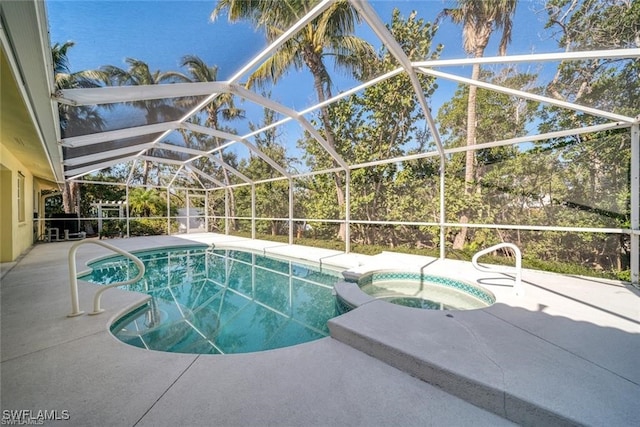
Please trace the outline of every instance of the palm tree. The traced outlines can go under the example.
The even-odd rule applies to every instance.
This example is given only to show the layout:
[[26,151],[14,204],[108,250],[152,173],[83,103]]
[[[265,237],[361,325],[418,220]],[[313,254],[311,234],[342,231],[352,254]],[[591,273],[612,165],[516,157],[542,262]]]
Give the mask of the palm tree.
[[161,213],[162,213],[164,206],[164,202],[156,190],[152,188],[147,189],[141,188],[134,188],[130,190],[128,202],[131,212],[129,213],[143,217],[147,217]]
[[[73,42],[69,41],[62,44],[58,43],[54,44],[51,50],[54,70],[54,78],[56,90],[100,87],[103,76],[99,71],[89,70],[77,72],[71,72],[68,56],[68,50],[76,44]],[[102,119],[95,109],[85,106],[70,108],[70,106],[63,104],[59,104],[60,125],[64,136],[78,134],[79,130],[73,128],[81,122],[84,129],[88,128],[94,131],[102,130],[104,123]]]
[[[298,70],[306,66],[313,76],[314,86],[319,104],[332,97],[330,76],[325,64],[325,58],[330,55],[339,69],[363,75],[364,58],[374,55],[374,50],[367,42],[352,35],[355,25],[359,18],[355,9],[345,0],[340,0],[333,3],[319,16],[287,41],[251,75],[247,82],[248,86],[255,84],[262,84],[268,81],[276,82],[292,67]],[[315,2],[306,0],[252,1],[240,0],[219,0],[210,18],[215,19],[221,12],[226,10],[230,21],[245,19],[252,21],[258,28],[264,29],[269,42],[273,41],[287,30],[313,7]],[[326,140],[329,146],[335,149],[335,135],[330,123],[328,107],[324,106],[320,110],[320,118],[324,127]],[[338,207],[342,212],[345,203],[344,184],[338,172],[334,176]],[[338,237],[345,240],[345,224],[341,224]]]
[[[101,71],[110,84],[121,85],[151,85],[189,81],[189,78],[178,72],[162,72],[158,70],[151,72],[148,64],[141,60],[126,57],[125,62],[130,65],[127,70],[112,65],[102,66]],[[145,112],[146,122],[150,124],[159,122],[165,117],[173,114],[179,109],[171,100],[157,99],[155,100],[137,101],[130,103],[135,107],[139,108]],[[143,185],[147,185],[149,170],[149,162],[145,160],[143,168]]]
[[[476,58],[482,57],[494,30],[501,29],[502,33],[499,48],[499,55],[505,55],[507,46],[511,42],[512,19],[515,13],[516,0],[458,0],[458,8],[452,9],[444,9],[440,16],[449,17],[456,24],[463,24],[463,47],[466,52]],[[467,115],[467,146],[470,147],[476,144],[476,130],[477,118],[476,109],[477,87],[470,84],[468,96]],[[475,151],[467,150],[465,161],[465,193],[468,197],[473,193],[475,178]],[[467,228],[463,227],[454,240],[454,249],[462,249],[466,240]],[[473,64],[471,79],[476,80],[480,77],[480,64]],[[460,223],[467,223],[469,219],[468,212],[463,212],[460,219]]]
[[[99,87],[102,76],[100,72],[91,70],[76,72],[71,72],[68,56],[68,50],[74,46],[74,42],[68,41],[62,44],[55,43],[51,50],[54,72],[54,78],[56,90]],[[104,124],[103,120],[95,107],[86,106],[72,107],[61,103],[57,105],[62,136],[65,136],[96,132],[102,129]],[[80,185],[76,183],[65,182],[63,193],[63,208],[65,213],[77,212]]]
[[[218,130],[220,118],[226,121],[244,116],[244,111],[236,107],[231,93],[221,93],[211,102],[205,108],[207,116],[205,125]],[[197,82],[212,82],[217,81],[218,66],[208,66],[200,57],[193,55],[183,56],[181,65],[187,68],[190,76],[190,81]],[[235,230],[235,199],[233,189],[228,187],[229,195],[229,203],[227,206],[226,216],[231,219],[231,231]],[[230,182],[229,173],[226,169],[222,168],[223,177],[225,185],[230,186]],[[217,149],[221,144],[220,138],[213,137]],[[218,150],[217,155],[221,161],[224,161],[222,151]]]

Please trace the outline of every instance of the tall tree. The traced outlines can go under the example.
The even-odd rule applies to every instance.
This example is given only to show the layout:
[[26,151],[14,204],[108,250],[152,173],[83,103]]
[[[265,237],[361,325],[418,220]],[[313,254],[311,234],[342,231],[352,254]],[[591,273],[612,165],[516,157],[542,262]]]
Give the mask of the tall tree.
[[[548,20],[545,27],[554,31],[559,46],[566,51],[602,49],[640,48],[640,3],[636,1],[620,0],[553,0],[545,3]],[[561,63],[548,89],[549,93],[558,99],[582,102],[583,97],[592,93],[592,84],[621,63],[619,58],[613,59],[599,59],[583,61],[568,61]]]
[[[68,41],[61,44],[56,42],[51,49],[56,90],[99,87],[102,76],[100,72],[91,70],[76,72],[71,71],[68,55],[68,50],[74,46],[74,42]],[[95,107],[88,106],[72,107],[59,103],[58,110],[62,136],[74,136],[85,130],[97,132],[103,128],[104,123],[102,118]],[[66,181],[63,190],[63,208],[65,213],[76,213],[79,205],[80,185],[76,183]],[[77,125],[81,123],[81,128]]]
[[[320,15],[287,41],[250,76],[248,85],[261,84],[267,81],[275,82],[287,73],[290,68],[300,69],[306,67],[311,72],[318,101],[322,102],[332,97],[330,76],[325,63],[326,56],[331,56],[337,68],[350,72],[360,70],[360,74],[365,63],[363,59],[373,54],[373,49],[367,42],[354,36],[355,25],[359,18],[354,8],[345,0],[340,0],[333,3]],[[264,30],[269,42],[273,41],[287,30],[314,6],[316,2],[305,0],[262,1],[231,0],[219,0],[212,14],[212,19],[216,19],[220,13],[226,10],[230,21],[245,19],[253,22],[255,26]],[[332,127],[328,108],[323,106],[320,110],[320,119],[323,125],[326,140],[329,146],[335,149],[336,145],[335,135]],[[335,173],[334,178],[337,202],[341,212],[344,211],[345,199],[344,184],[341,173]],[[345,225],[341,224],[338,237],[344,240],[346,232]]]
[[[235,106],[233,94],[229,93],[221,93],[205,107],[206,115],[205,125],[214,129],[220,129],[220,119],[227,121],[242,117],[245,114],[243,110]],[[218,66],[208,66],[200,57],[193,55],[183,56],[181,65],[187,68],[189,75],[190,81],[197,82],[212,82],[217,81],[218,70]],[[231,231],[235,230],[236,205],[234,192],[232,188],[228,188],[229,202],[226,206],[226,210],[225,214],[227,218],[231,218],[230,225]],[[223,179],[226,186],[231,185],[229,173],[226,169],[222,168]],[[220,138],[212,137],[216,148],[219,148],[221,144]],[[215,155],[224,162],[222,150],[218,150]]]
[[[521,146],[517,148],[511,145],[480,150],[476,155],[474,182],[483,190],[462,198],[454,190],[463,191],[464,183],[459,177],[463,174],[465,155],[453,153],[446,169],[447,191],[445,195],[447,214],[453,219],[466,210],[473,211],[480,222],[499,224],[519,224],[533,211],[526,206],[542,206],[539,199],[551,194],[547,184],[553,175],[552,170],[553,162],[549,161],[545,170],[539,161],[543,153],[523,154],[527,147]],[[520,137],[527,134],[527,126],[537,118],[538,104],[532,101],[524,101],[513,96],[480,88],[477,92],[477,101],[482,107],[482,115],[478,116],[477,129],[478,140],[485,142]],[[466,141],[465,129],[469,90],[468,86],[460,84],[452,99],[440,108],[437,118],[443,138],[449,147],[464,146]],[[496,73],[482,69],[481,79],[494,84],[531,92],[540,92],[535,86],[537,75],[519,72],[513,68],[505,68]],[[492,231],[477,230],[469,235],[467,245],[475,249],[500,240],[489,241]]]
[[166,211],[166,202],[159,194],[157,190],[153,188],[146,189],[138,187],[132,189],[129,193],[129,205],[131,210],[130,214],[144,217],[148,217],[153,215],[164,214]]
[[[329,109],[333,127],[337,137],[337,151],[349,164],[357,164],[403,156],[409,144],[420,144],[425,134],[419,127],[423,115],[410,79],[404,74],[386,80],[331,105]],[[375,221],[388,218],[398,205],[393,205],[395,197],[393,185],[400,168],[395,163],[351,170],[350,194],[351,216],[357,220]],[[410,60],[437,59],[442,46],[431,49],[435,28],[431,23],[417,17],[415,12],[405,18],[395,9],[388,27],[397,42],[408,55]],[[397,68],[397,60],[386,48],[382,48],[376,56],[368,59],[367,75],[355,77],[364,80],[373,76],[378,76]],[[381,233],[381,227],[368,224],[353,225],[353,241],[369,244],[388,240],[391,233]],[[435,89],[433,78],[420,74],[419,78],[425,97],[431,96]],[[314,162],[326,157],[312,143],[304,145],[305,153],[315,155]],[[325,159],[321,167],[331,167]]]
[[[601,132],[579,136],[569,136],[550,141],[545,148],[557,152],[556,156],[563,161],[566,186],[560,205],[566,212],[565,217],[557,216],[559,221],[591,227],[628,228],[630,219],[630,194],[629,167],[631,159],[629,131],[622,130]],[[553,0],[545,3],[548,19],[546,27],[554,31],[559,47],[567,51],[586,51],[594,49],[640,48],[640,2],[623,0]],[[640,60],[615,58],[561,62],[546,91],[555,98],[634,117],[640,109],[640,86],[638,82]],[[567,250],[577,262],[589,263],[598,268],[623,270],[629,268],[630,242],[626,235],[580,235],[567,235],[574,242]],[[600,124],[604,119],[586,114],[567,111],[556,107],[544,107],[540,128],[542,132]]]
[[[162,72],[158,70],[152,72],[147,63],[141,60],[132,58],[126,58],[125,62],[130,66],[126,69],[111,65],[102,66],[100,70],[109,84],[138,86],[136,85],[154,85],[159,84],[189,81],[188,77],[178,72],[171,71],[167,72]],[[174,114],[178,109],[173,100],[159,99],[154,100],[134,101],[132,105],[144,111],[147,124],[157,123],[167,116]],[[150,162],[144,160],[143,169],[142,185],[147,185],[150,165]]]
[[[498,54],[504,55],[511,39],[512,21],[516,7],[516,0],[458,0],[458,7],[454,9],[444,9],[441,15],[450,18],[454,23],[462,25],[463,33],[463,49],[475,58],[483,57],[492,33],[496,30],[502,31]],[[472,85],[469,88],[467,111],[467,127],[466,136],[468,148],[476,144],[477,108],[476,102],[477,92],[477,87]],[[475,191],[474,180],[475,152],[469,149],[466,153],[465,166],[465,194],[469,196]],[[454,249],[462,249],[466,240],[467,228],[463,227],[456,236],[454,242]],[[473,64],[471,78],[475,80],[479,78],[481,69],[480,64]],[[460,223],[467,223],[469,219],[468,211],[463,213],[460,218]]]

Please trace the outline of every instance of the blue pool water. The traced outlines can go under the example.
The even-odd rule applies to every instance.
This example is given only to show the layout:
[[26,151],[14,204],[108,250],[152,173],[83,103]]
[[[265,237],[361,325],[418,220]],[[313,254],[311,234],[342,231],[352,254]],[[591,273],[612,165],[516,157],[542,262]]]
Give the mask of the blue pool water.
[[[140,281],[124,288],[149,294],[152,298],[149,303],[119,319],[112,327],[112,333],[122,341],[143,348],[171,352],[209,354],[245,353],[284,347],[319,339],[328,335],[327,321],[339,314],[332,287],[340,277],[339,273],[237,250],[209,250],[205,247],[183,247],[134,253],[145,264],[146,274]],[[124,280],[137,274],[136,265],[121,257],[112,257],[89,265],[93,272],[80,278],[94,283],[106,284]]]

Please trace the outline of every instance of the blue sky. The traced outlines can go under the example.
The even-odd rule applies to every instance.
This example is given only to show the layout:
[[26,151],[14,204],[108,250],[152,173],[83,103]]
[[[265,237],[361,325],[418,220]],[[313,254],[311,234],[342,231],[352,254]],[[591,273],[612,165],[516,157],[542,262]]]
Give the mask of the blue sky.
[[[225,15],[212,24],[209,17],[216,4],[216,0],[145,0],[141,1],[99,0],[47,0],[51,43],[70,41],[77,43],[69,52],[70,65],[74,71],[99,68],[104,65],[114,65],[126,68],[125,58],[130,57],[146,61],[153,70],[179,70],[180,57],[187,54],[198,55],[209,64],[219,65],[219,79],[228,79],[266,45],[263,35],[244,23],[228,23]],[[543,29],[545,15],[540,0],[519,1],[514,24],[513,41],[509,48],[510,54],[557,52],[557,44]],[[273,98],[295,109],[301,110],[315,103],[315,95],[309,74],[292,72],[272,90]],[[432,22],[444,7],[454,7],[455,2],[440,0],[372,0],[371,4],[385,23],[389,21],[393,8],[398,7],[404,17],[414,9],[418,9],[418,16]],[[435,41],[445,45],[441,58],[463,58],[461,27],[444,20]],[[434,110],[453,95],[457,84],[439,80],[439,88],[431,102]],[[334,94],[351,87],[351,80],[334,75]],[[366,27],[357,33],[377,47],[381,44]],[[494,36],[485,56],[497,55],[498,34]],[[241,134],[248,130],[248,123],[233,123]],[[254,120],[259,120],[260,108],[254,108]],[[470,74],[470,68],[454,70],[462,74]],[[295,139],[297,135],[285,134],[286,138]],[[289,127],[284,132],[296,132]],[[252,106],[244,106],[250,111]]]
[[[93,69],[107,64],[126,67],[124,59],[128,57],[144,60],[152,69],[175,70],[179,68],[179,60],[182,55],[189,54],[199,55],[210,63],[219,65],[222,76],[235,70],[225,69],[227,63],[223,58],[231,57],[236,61],[247,61],[264,42],[262,36],[243,23],[229,25],[225,22],[211,23],[208,16],[213,9],[213,1],[89,1],[47,0],[52,42],[74,41],[76,45],[70,51],[69,59],[74,70]],[[233,44],[224,34],[233,35]],[[218,27],[226,27],[221,32]]]
[[[183,1],[167,0],[47,0],[51,42],[75,41],[76,45],[70,52],[71,65],[76,70],[96,68],[106,64],[124,66],[124,58],[131,57],[144,60],[154,69],[168,70],[178,68],[179,57],[185,54],[195,54],[210,62],[219,66],[222,79],[228,77],[235,71],[229,64],[243,64],[265,46],[264,37],[245,23],[228,23],[224,15],[214,23],[208,18],[215,5],[215,0],[187,0]],[[510,53],[548,52],[557,50],[554,42],[543,35],[544,15],[537,11],[543,9],[539,1],[521,1],[518,5]],[[374,0],[370,2],[384,21],[389,21],[393,8],[398,7],[405,17],[414,9],[419,9],[419,16],[431,22],[443,8],[452,6],[452,2],[441,0]],[[461,44],[461,29],[445,20],[436,40],[445,44],[444,58],[465,57]],[[487,49],[487,55],[495,54],[495,43]]]

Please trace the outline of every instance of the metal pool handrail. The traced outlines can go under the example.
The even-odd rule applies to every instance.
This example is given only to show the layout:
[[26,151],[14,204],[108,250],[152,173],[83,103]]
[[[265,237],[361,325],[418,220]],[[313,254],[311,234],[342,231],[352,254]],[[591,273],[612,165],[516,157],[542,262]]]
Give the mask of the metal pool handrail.
[[69,271],[72,311],[67,317],[74,317],[84,314],[84,311],[80,311],[79,306],[76,261],[75,256],[79,246],[91,243],[104,247],[128,258],[134,262],[138,268],[138,275],[132,279],[103,286],[94,295],[93,307],[93,312],[88,314],[95,315],[104,311],[100,306],[100,302],[102,293],[109,289],[114,287],[127,285],[135,282],[141,279],[145,273],[145,267],[141,260],[132,254],[126,251],[101,241],[93,240],[84,240],[78,242],[71,246],[68,256]]
[[[472,264],[477,270],[485,272],[493,272],[497,270],[479,265],[477,261],[482,256],[501,248],[511,248],[515,254],[516,259],[515,272],[515,280],[514,291],[516,296],[524,296],[524,289],[522,285],[521,273],[522,255],[520,249],[515,244],[504,242],[495,245],[480,251],[475,254],[472,259]],[[503,274],[508,271],[502,271]]]

